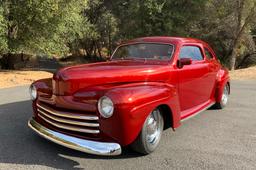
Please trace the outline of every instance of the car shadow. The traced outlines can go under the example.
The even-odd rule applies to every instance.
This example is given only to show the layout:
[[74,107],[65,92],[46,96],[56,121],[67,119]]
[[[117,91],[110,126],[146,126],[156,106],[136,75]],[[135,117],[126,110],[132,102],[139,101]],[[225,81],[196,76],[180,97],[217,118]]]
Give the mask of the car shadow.
[[127,159],[137,157],[141,155],[132,151],[128,148],[123,148],[123,151],[121,155],[112,157],[100,156],[92,155],[73,150],[53,143],[36,135],[32,130],[28,128],[27,123],[32,114],[31,101],[22,101],[18,102],[0,105],[0,163],[20,164],[27,165],[39,165],[46,166],[59,169],[81,169],[76,167],[79,166],[79,162],[68,158],[71,157],[75,157],[87,159]]

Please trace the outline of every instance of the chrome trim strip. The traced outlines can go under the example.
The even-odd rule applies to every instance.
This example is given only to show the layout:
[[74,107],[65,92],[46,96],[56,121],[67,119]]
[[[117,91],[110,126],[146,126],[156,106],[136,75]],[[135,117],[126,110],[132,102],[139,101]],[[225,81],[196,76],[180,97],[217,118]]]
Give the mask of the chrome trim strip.
[[97,134],[101,132],[99,130],[95,130],[91,129],[80,128],[73,126],[66,125],[54,122],[53,122],[47,118],[46,118],[40,114],[38,114],[39,117],[48,123],[56,127],[63,129],[74,131],[86,133]]
[[43,106],[37,103],[36,105],[41,109],[52,114],[56,116],[60,116],[63,117],[76,119],[89,120],[97,120],[99,119],[98,116],[89,115],[75,114],[70,113],[61,111],[57,111],[50,108],[51,107]]
[[193,114],[192,115],[185,118],[180,121],[183,122],[198,115],[199,114],[208,109],[216,103],[213,103],[215,102],[211,103],[203,109]]
[[51,130],[43,126],[37,122],[33,118],[28,121],[28,126],[34,131],[41,136],[53,142],[66,147],[73,149],[91,154],[109,156],[121,155],[121,147],[119,144],[115,143],[99,142],[87,140],[70,136]]
[[75,121],[67,119],[60,118],[52,115],[47,114],[46,112],[40,109],[37,109],[38,112],[48,118],[58,122],[63,123],[69,124],[82,126],[93,127],[99,127],[99,123],[93,123],[85,122]]

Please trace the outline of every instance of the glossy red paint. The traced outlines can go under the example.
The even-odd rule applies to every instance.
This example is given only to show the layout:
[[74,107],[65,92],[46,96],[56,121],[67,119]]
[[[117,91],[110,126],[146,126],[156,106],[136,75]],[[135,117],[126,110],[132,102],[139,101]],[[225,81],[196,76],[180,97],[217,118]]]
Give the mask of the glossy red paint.
[[[222,92],[225,84],[229,83],[229,78],[228,71],[222,67],[218,61],[214,52],[205,42],[196,39],[188,38],[166,37],[147,37],[135,39],[121,44],[122,45],[140,43],[159,43],[174,45],[174,50],[172,58],[168,61],[154,60],[115,60],[107,62],[80,65],[61,69],[54,74],[53,79],[49,79],[39,80],[34,83],[38,92],[38,98],[33,103],[35,117],[40,121],[40,118],[37,116],[36,103],[42,102],[54,107],[64,110],[73,111],[77,111],[81,113],[93,113],[99,115],[100,134],[91,140],[108,141],[116,142],[123,146],[129,145],[135,140],[139,133],[148,114],[156,107],[167,106],[170,111],[163,114],[169,114],[170,120],[164,122],[174,128],[180,127],[181,120],[189,117],[213,103],[220,101]],[[177,65],[181,48],[188,45],[199,47],[204,58],[202,61],[194,61],[189,65],[184,65],[181,69]],[[97,100],[104,95],[112,99],[114,106],[114,115],[108,119],[101,117],[97,109]],[[214,58],[206,59],[204,48],[208,49]],[[63,132],[74,136],[78,136],[82,138],[89,138],[85,135],[79,134],[74,134],[71,132]],[[55,128],[43,123],[50,128]],[[59,131],[59,129],[53,129]]]

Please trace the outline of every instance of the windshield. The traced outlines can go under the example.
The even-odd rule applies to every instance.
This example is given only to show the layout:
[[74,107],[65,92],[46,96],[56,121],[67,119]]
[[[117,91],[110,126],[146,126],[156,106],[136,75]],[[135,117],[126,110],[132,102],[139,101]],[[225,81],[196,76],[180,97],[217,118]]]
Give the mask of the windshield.
[[140,43],[138,44],[133,44],[121,46],[116,50],[112,57],[112,60],[117,60],[122,59],[120,60],[131,59],[149,59],[164,60],[168,60],[172,57],[173,49],[173,45],[166,44],[162,44],[144,43]]

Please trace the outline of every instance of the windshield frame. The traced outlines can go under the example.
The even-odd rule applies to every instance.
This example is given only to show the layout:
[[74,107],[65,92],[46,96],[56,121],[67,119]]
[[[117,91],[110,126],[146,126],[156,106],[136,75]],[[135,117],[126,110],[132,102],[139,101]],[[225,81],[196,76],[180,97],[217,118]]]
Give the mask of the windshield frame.
[[[151,60],[162,61],[168,61],[168,62],[172,60],[173,58],[174,53],[175,49],[175,45],[170,43],[156,42],[134,42],[130,43],[126,43],[119,46],[115,49],[110,58],[110,61],[119,60],[149,60],[153,61]],[[168,45],[172,47],[172,51],[169,59],[167,60],[156,59],[150,58],[135,58],[137,57],[126,59],[113,59],[113,57],[117,50],[121,47],[132,45],[136,45],[139,44],[151,44],[164,45]]]

